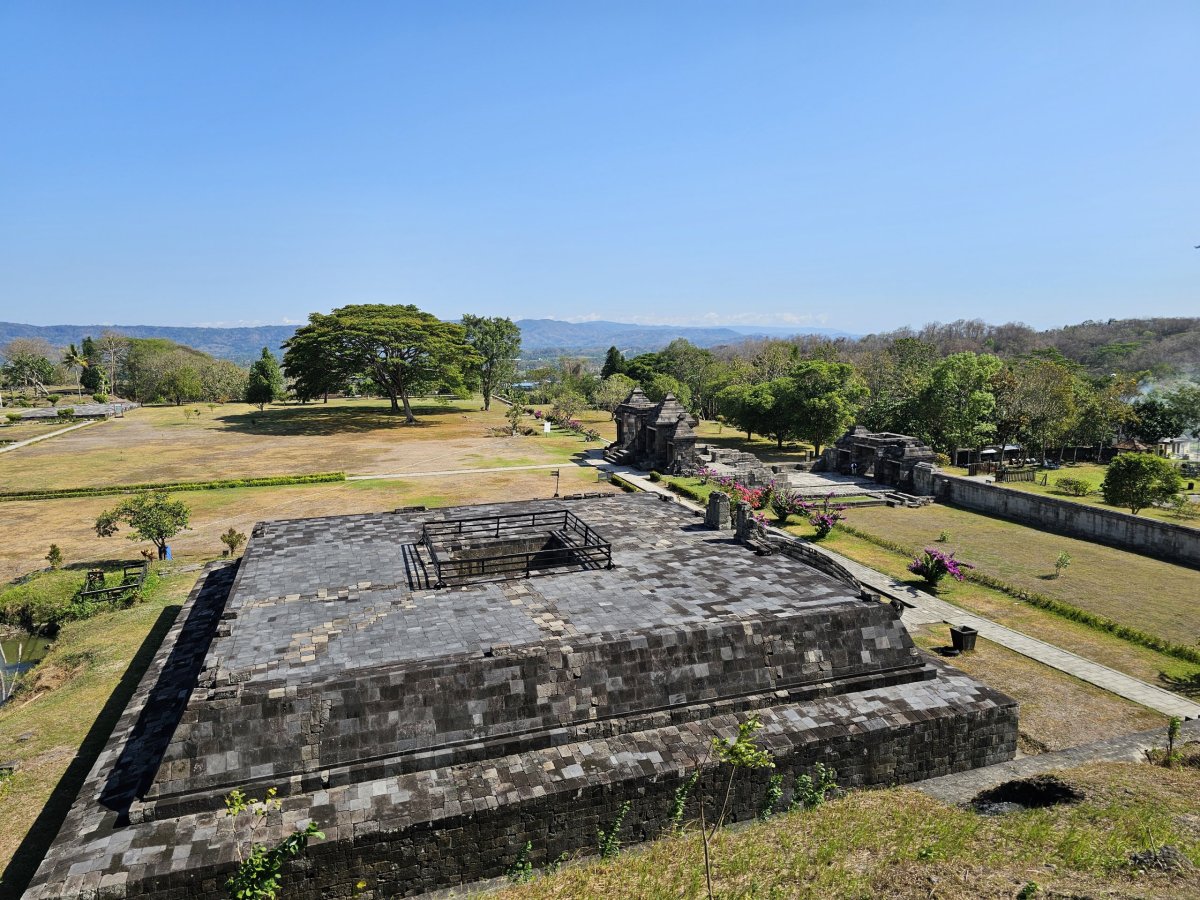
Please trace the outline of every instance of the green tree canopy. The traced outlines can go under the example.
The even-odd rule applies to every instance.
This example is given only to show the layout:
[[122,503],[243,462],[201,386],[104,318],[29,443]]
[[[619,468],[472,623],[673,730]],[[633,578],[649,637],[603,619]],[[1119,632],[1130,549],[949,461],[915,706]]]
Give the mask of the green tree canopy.
[[636,386],[635,381],[620,373],[615,373],[603,379],[593,396],[593,403],[597,408],[607,411],[615,418],[615,409],[626,399]]
[[156,546],[160,560],[165,558],[167,543],[171,538],[188,527],[190,511],[184,502],[171,499],[168,492],[161,491],[144,491],[124,500],[115,507],[101,513],[94,525],[97,536],[108,537],[116,534],[122,522],[132,530],[127,539],[149,541]]
[[616,374],[623,374],[625,369],[626,362],[624,356],[616,346],[610,346],[606,354],[605,360],[600,373],[601,379],[606,379]]
[[688,387],[669,375],[659,373],[653,375],[646,381],[642,383],[643,391],[650,400],[656,403],[661,402],[669,393],[685,407],[690,407],[692,399],[691,393]]
[[[362,375],[370,378],[389,398],[393,412],[404,411],[407,423],[415,422],[409,398],[416,393],[442,386],[456,386],[461,383],[464,369],[475,364],[476,355],[466,341],[465,330],[461,325],[444,322],[412,305],[367,304],[344,306],[327,315],[315,313],[286,345],[285,364],[294,379],[310,378],[309,367],[316,366],[325,372],[310,373],[314,384],[334,375]],[[298,341],[317,345],[325,351],[321,354],[293,353]]]
[[492,394],[511,385],[517,372],[516,361],[520,351],[521,335],[520,329],[508,317],[483,317],[464,314],[461,321],[465,330],[466,340],[476,354],[476,359],[470,366],[468,371],[474,385],[480,389],[483,397],[485,410],[489,410]]
[[1177,470],[1165,459],[1146,453],[1122,453],[1110,462],[1100,489],[1107,503],[1128,508],[1134,514],[1156,502],[1166,502],[1181,490],[1182,482]]
[[931,374],[930,381],[920,398],[922,428],[919,435],[935,449],[949,453],[960,447],[975,447],[991,438],[995,430],[992,419],[996,401],[991,382],[1001,367],[1001,361],[993,355],[963,352],[950,355],[937,363]]
[[96,393],[104,391],[108,386],[101,352],[93,338],[88,336],[83,339],[80,349],[80,353],[87,364],[82,371],[81,384],[83,389],[90,393]]
[[869,393],[867,385],[851,364],[811,360],[802,362],[795,367],[790,378],[782,380],[790,383],[782,399],[789,409],[791,430],[795,435],[812,444],[819,455],[824,445],[840,436],[854,421]]
[[268,348],[263,347],[260,358],[252,364],[247,381],[245,396],[246,402],[259,405],[260,411],[268,403],[283,399],[285,392],[283,375],[278,362]]

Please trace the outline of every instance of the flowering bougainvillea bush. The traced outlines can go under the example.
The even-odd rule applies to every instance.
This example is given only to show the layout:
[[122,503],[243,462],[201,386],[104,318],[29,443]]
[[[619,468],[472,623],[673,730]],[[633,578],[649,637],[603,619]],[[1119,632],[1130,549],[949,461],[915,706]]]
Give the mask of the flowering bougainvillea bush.
[[837,523],[845,519],[844,512],[847,508],[844,504],[833,504],[833,494],[829,493],[820,503],[800,502],[800,512],[808,514],[808,522],[815,528],[814,540],[820,540],[828,536]]
[[804,502],[798,493],[792,490],[778,490],[773,493],[771,501],[771,508],[775,515],[778,522],[782,524],[786,522],[789,516],[802,514],[805,509]]
[[934,548],[925,547],[921,555],[916,556],[908,566],[908,570],[921,577],[931,586],[936,586],[943,577],[949,575],[959,582],[963,581],[965,576],[962,570],[975,568],[970,564],[954,558],[954,551],[946,553]]

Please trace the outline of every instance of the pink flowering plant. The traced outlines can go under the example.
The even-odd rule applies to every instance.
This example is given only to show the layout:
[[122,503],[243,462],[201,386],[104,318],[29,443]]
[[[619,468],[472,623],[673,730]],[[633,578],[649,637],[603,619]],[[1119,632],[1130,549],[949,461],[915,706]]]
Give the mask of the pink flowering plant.
[[792,490],[776,490],[771,499],[771,508],[775,515],[776,519],[780,524],[785,524],[789,516],[802,514],[805,510],[804,502],[798,493]]
[[808,514],[808,521],[815,529],[814,540],[822,540],[829,534],[838,523],[846,518],[843,514],[847,507],[842,504],[833,503],[833,496],[831,492],[819,503],[800,502],[800,512]]
[[921,577],[931,586],[935,587],[942,578],[949,575],[959,582],[964,580],[964,569],[974,569],[973,565],[954,558],[954,551],[946,553],[934,548],[925,547],[921,555],[915,557],[907,567],[909,571]]

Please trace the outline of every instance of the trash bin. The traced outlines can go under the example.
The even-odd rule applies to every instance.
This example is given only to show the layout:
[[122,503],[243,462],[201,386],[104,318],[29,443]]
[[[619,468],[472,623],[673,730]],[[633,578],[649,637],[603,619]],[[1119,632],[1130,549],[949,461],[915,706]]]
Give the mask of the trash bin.
[[969,652],[974,650],[977,634],[977,630],[968,626],[963,625],[951,626],[951,635],[953,648],[960,652]]
[[172,560],[172,553],[171,546],[167,545],[165,548],[165,560]]

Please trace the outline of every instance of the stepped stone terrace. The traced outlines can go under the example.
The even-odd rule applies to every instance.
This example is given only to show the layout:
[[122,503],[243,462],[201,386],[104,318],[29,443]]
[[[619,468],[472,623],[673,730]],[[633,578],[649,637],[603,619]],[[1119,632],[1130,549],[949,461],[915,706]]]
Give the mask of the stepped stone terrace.
[[[760,744],[772,753],[786,793],[819,762],[834,767],[844,787],[905,782],[1005,761],[1016,751],[1016,702],[918,652],[894,610],[857,586],[781,553],[760,557],[680,507],[646,494],[267,522],[256,526],[242,562],[206,569],[90,774],[26,897],[218,898],[237,859],[237,837],[222,798],[236,788],[258,797],[274,786],[283,802],[254,838],[269,844],[314,820],[327,835],[286,872],[286,897],[410,895],[502,875],[528,841],[533,865],[595,847],[596,834],[629,801],[621,837],[625,844],[654,838],[667,827],[674,791],[698,765],[713,735],[729,736],[752,711],[761,719]],[[734,819],[753,818],[765,794],[767,770],[740,779],[731,803]],[[716,796],[719,772],[705,767],[693,796]]]

